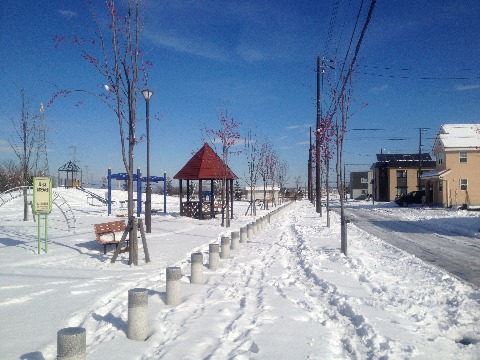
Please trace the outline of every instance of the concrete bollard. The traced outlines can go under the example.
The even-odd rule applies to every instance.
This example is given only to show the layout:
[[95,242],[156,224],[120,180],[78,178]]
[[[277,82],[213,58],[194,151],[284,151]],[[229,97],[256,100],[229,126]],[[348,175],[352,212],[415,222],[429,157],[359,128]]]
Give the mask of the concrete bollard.
[[245,226],[241,228],[240,229],[240,237],[239,241],[240,243],[244,243],[247,242],[247,227]]
[[86,330],[81,327],[70,327],[61,329],[57,333],[57,360],[82,360],[86,359]]
[[190,282],[193,284],[203,284],[203,255],[201,252],[191,253],[191,277]]
[[219,264],[220,252],[220,248],[219,244],[209,244],[209,269],[214,271],[218,269]]
[[221,239],[221,249],[220,258],[223,259],[229,259],[230,257],[230,238],[227,236],[222,236]]
[[177,305],[181,302],[180,289],[180,280],[182,276],[180,267],[167,267],[166,272],[166,305]]
[[148,320],[148,290],[143,288],[137,288],[128,290],[128,319],[127,338],[131,340],[141,341],[145,341],[149,335]]
[[233,231],[235,232],[231,232],[231,250],[237,250],[239,247],[240,232],[238,231]]
[[252,239],[253,237],[253,229],[252,224],[247,224],[247,237],[248,239]]

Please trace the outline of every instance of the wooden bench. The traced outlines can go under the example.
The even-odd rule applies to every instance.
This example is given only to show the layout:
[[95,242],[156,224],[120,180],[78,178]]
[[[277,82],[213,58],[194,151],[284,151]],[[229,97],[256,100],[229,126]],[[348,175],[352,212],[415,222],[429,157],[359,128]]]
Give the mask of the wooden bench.
[[[125,220],[118,220],[120,221],[115,221],[97,224],[94,224],[96,239],[99,243],[104,246],[104,254],[106,254],[106,246],[111,244],[117,247],[123,233],[126,227]],[[120,233],[122,234],[115,234]]]

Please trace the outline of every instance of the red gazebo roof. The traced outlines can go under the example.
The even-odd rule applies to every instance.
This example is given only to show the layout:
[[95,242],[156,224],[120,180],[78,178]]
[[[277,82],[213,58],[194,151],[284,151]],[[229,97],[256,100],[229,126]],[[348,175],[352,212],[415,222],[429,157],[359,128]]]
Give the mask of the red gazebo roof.
[[179,172],[174,177],[174,179],[199,180],[206,180],[221,179],[223,178],[222,173],[225,165],[226,167],[226,179],[237,179],[237,177],[224,163],[209,145],[206,142],[203,147],[196,153],[193,156]]

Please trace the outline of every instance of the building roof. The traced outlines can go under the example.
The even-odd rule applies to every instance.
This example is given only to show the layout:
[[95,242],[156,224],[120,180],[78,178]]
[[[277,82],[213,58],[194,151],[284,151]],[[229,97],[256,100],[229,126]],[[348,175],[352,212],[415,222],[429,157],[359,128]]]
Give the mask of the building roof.
[[480,124],[443,124],[440,128],[433,145],[433,152],[436,153],[435,149],[440,146],[445,150],[465,150],[480,149]]
[[237,177],[230,169],[206,142],[201,149],[195,153],[182,169],[174,176],[174,179],[199,180],[206,180],[223,179],[223,170],[226,169],[225,179],[237,179]]
[[441,170],[434,169],[430,171],[425,173],[420,176],[421,179],[440,179],[444,176],[451,172],[451,169]]
[[378,163],[379,162],[393,162],[391,161],[399,162],[403,162],[418,161],[421,157],[422,161],[426,161],[431,160],[431,156],[427,153],[423,153],[419,154],[418,153],[412,154],[385,154],[381,153],[383,154],[378,154],[376,155]]
[[65,164],[58,169],[58,171],[79,172],[81,172],[81,168],[76,165],[76,164],[71,161],[69,161],[69,162]]
[[421,161],[422,167],[427,168],[435,168],[435,161],[431,159],[431,155],[427,153],[417,154],[376,154],[377,162],[372,165],[372,169],[377,168],[383,168],[387,167],[392,168],[408,168],[419,167]]

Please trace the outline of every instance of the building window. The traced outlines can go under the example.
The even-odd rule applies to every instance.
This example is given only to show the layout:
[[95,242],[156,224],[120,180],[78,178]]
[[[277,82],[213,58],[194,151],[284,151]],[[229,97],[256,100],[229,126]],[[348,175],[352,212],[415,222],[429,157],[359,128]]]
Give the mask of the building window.
[[362,189],[361,192],[362,195],[367,195],[368,193],[369,192],[365,189]]
[[467,163],[467,152],[465,151],[460,151],[459,153],[459,157],[460,163]]
[[396,177],[399,178],[406,178],[407,176],[407,172],[404,170],[397,170],[396,173]]
[[460,179],[460,190],[465,191],[469,190],[468,189],[468,183],[467,179]]
[[397,197],[399,197],[403,195],[406,195],[407,193],[407,188],[405,187],[397,187],[397,189],[396,193]]
[[443,182],[444,181],[440,180],[438,182],[438,192],[443,192]]
[[437,156],[437,164],[439,165],[443,165],[444,163],[444,153],[438,153]]
[[361,183],[364,184],[368,184],[368,179],[366,178],[361,178]]

